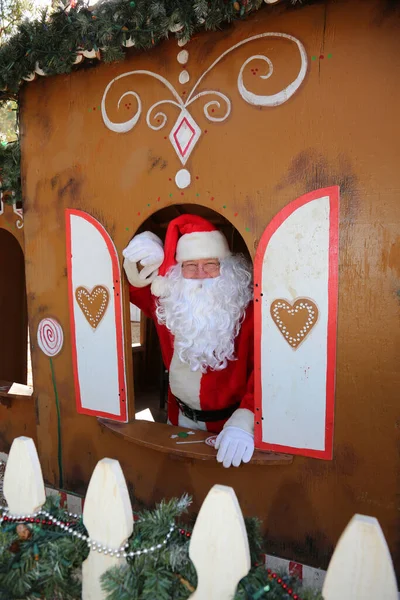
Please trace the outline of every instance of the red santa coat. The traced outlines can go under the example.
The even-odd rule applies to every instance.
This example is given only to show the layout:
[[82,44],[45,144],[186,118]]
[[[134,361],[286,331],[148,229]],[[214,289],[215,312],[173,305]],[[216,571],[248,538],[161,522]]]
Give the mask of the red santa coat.
[[168,419],[171,424],[204,429],[216,433],[220,432],[227,420],[203,423],[192,421],[183,416],[179,409],[175,396],[194,409],[206,411],[223,409],[240,403],[239,407],[228,420],[228,425],[238,426],[252,433],[254,424],[254,343],[253,302],[247,307],[246,314],[235,342],[235,354],[237,360],[228,362],[228,366],[220,371],[207,370],[204,374],[197,372],[191,372],[189,366],[181,362],[174,351],[174,337],[165,325],[159,324],[155,314],[157,298],[152,294],[149,286],[139,288],[130,285],[130,301],[137,306],[149,317],[153,319],[158,333],[164,363],[169,372],[170,385],[168,395]]

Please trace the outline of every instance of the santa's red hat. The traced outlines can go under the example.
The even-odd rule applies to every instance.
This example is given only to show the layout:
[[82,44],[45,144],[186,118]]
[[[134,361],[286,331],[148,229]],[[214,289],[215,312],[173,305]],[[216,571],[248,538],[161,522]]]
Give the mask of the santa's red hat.
[[211,258],[217,258],[221,260],[225,258],[231,254],[229,248],[228,243],[224,235],[219,231],[207,220],[197,215],[184,214],[174,219],[169,223],[165,240],[164,249],[164,261],[160,267],[158,276],[154,279],[151,285],[152,293],[157,296],[161,296],[165,290],[165,285],[164,277],[170,268],[179,262]]

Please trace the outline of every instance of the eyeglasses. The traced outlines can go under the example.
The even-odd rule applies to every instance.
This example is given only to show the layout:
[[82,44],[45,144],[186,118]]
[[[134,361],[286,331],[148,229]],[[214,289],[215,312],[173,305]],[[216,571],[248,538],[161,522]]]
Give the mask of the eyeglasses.
[[191,262],[189,263],[182,263],[182,270],[188,275],[193,275],[199,272],[201,266],[202,271],[208,275],[215,275],[220,270],[220,265],[219,261],[210,261],[201,265],[198,263]]

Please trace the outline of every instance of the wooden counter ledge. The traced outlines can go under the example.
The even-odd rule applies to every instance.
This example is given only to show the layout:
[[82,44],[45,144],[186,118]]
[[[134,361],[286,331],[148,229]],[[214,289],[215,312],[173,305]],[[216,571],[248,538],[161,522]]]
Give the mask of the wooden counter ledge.
[[33,387],[22,384],[9,382],[0,380],[0,404],[4,405],[8,407],[11,406],[12,400],[22,398],[28,398],[32,397],[33,391]]
[[[198,430],[194,430],[194,435],[190,435],[185,438],[171,438],[171,436],[180,432],[191,430],[180,427],[176,427],[160,423],[138,420],[128,423],[121,423],[114,421],[98,418],[100,425],[132,443],[147,447],[158,451],[181,457],[202,460],[215,460],[216,454],[216,450],[211,446],[207,445],[204,441],[213,434]],[[255,451],[250,464],[269,465],[286,465],[293,463],[293,456],[279,453]],[[176,442],[193,442],[198,440],[199,443],[178,444]]]

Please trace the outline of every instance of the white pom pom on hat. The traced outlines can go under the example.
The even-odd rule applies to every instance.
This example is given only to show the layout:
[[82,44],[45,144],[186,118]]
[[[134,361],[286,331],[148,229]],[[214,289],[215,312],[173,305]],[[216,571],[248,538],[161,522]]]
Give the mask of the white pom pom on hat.
[[166,291],[166,283],[164,277],[170,268],[178,262],[211,258],[217,258],[222,260],[231,254],[227,241],[224,235],[219,231],[207,220],[199,216],[195,215],[186,214],[178,217],[170,222],[167,231],[164,247],[164,260],[159,270],[159,274],[153,281],[151,285],[152,294],[158,297],[163,295]]

